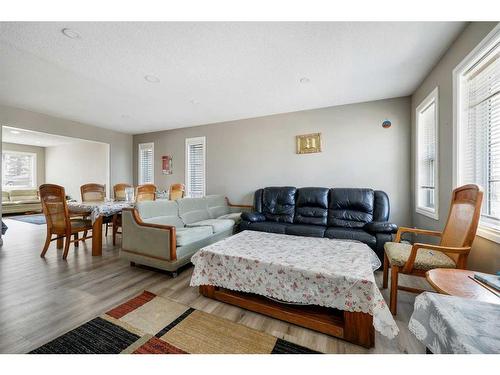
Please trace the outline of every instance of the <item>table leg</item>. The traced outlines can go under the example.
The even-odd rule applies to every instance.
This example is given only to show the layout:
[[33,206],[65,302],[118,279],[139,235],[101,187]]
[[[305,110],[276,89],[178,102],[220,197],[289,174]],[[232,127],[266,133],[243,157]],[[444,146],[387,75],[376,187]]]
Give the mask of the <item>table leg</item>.
[[103,217],[99,216],[95,221],[93,225],[92,232],[92,256],[101,256],[102,254],[102,233]]
[[63,243],[64,237],[59,235],[58,235],[58,237],[56,241],[56,248],[58,249],[62,249],[63,247]]

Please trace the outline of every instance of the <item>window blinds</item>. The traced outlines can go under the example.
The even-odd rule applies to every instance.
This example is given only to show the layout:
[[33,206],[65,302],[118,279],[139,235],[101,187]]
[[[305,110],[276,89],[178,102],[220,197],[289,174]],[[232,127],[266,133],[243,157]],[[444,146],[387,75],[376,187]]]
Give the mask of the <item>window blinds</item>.
[[199,138],[194,138],[186,139],[187,173],[187,195],[190,197],[203,197],[205,194],[205,140],[204,136]]
[[417,151],[418,175],[417,175],[418,203],[417,207],[431,212],[435,212],[436,179],[437,135],[437,126],[436,122],[437,114],[437,105],[436,100],[438,91],[434,91],[419,107],[417,114],[417,128],[418,126]]
[[139,184],[154,183],[154,171],[153,167],[154,157],[154,143],[144,143],[139,145]]
[[462,184],[473,183],[481,185],[485,192],[482,210],[483,220],[500,223],[500,47],[498,43],[490,52],[465,73],[462,79],[461,96],[462,100],[461,107],[461,145],[460,152],[461,162],[460,179]]
[[36,154],[5,151],[2,154],[2,184],[5,189],[26,188],[32,188],[36,187]]

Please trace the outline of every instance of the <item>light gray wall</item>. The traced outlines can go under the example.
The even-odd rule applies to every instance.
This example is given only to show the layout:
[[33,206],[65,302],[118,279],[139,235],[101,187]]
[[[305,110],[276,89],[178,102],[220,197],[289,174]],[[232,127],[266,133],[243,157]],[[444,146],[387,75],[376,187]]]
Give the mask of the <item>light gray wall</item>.
[[106,185],[108,198],[110,196],[109,175],[109,144],[83,141],[75,143],[49,147],[46,148],[46,178],[47,182],[57,184],[65,187],[66,194],[77,200],[81,198],[80,186],[87,183],[97,183]]
[[[415,144],[412,145],[412,210],[413,224],[418,227],[440,230],[444,228],[447,217],[453,184],[453,93],[452,74],[453,70],[497,24],[496,22],[475,22],[470,24],[457,39],[425,79],[412,96],[412,139],[415,139],[415,130],[416,126],[415,117],[416,108],[422,101],[435,87],[439,87],[439,212],[439,220],[432,219],[415,212],[414,185],[414,174]],[[476,237],[467,266],[471,269],[487,272],[497,272],[500,268],[500,245],[480,237]]]
[[90,125],[51,116],[8,106],[0,105],[0,124],[25,129],[59,135],[106,143],[110,145],[110,178],[111,184],[123,182],[131,183],[133,179],[132,170],[132,135],[122,133],[97,127]]
[[36,173],[37,175],[36,182],[38,186],[41,184],[45,183],[45,148],[43,147],[34,146],[2,142],[2,151],[15,151],[22,152],[35,153],[36,155],[37,169]]
[[[167,189],[170,184],[185,181],[185,139],[191,137],[206,136],[207,148],[207,194],[224,194],[234,203],[251,203],[254,191],[260,187],[290,185],[299,187],[310,186],[339,187],[367,187],[384,190],[389,194],[392,208],[391,218],[395,223],[407,225],[411,223],[410,208],[410,98],[406,97],[282,114],[236,121],[143,134],[134,136],[134,177],[137,184],[137,161],[138,143],[154,142],[155,182],[160,189]],[[300,155],[295,154],[295,135],[322,132],[323,153]],[[173,155],[173,175],[161,174],[161,155]],[[388,129],[383,129],[380,124],[387,119],[391,120],[393,125]]]

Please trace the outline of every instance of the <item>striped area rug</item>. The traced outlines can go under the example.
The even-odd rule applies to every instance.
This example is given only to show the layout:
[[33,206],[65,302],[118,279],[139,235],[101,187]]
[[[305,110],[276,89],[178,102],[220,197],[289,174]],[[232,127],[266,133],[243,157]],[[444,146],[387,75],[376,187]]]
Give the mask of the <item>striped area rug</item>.
[[317,352],[265,333],[208,313],[200,311],[145,291],[140,295],[42,346],[29,353],[36,354],[190,354],[308,354]]

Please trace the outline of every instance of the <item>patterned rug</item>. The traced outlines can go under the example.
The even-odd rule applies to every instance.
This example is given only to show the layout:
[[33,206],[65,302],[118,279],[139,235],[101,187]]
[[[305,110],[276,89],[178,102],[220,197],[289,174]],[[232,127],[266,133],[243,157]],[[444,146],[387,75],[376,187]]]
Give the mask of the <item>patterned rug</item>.
[[46,224],[46,220],[44,215],[42,214],[34,214],[34,215],[14,216],[6,217],[6,218],[32,224],[40,225],[44,225]]
[[300,354],[319,353],[312,350],[217,316],[200,311],[145,291],[140,295],[40,347],[29,353],[36,354],[189,354]]

